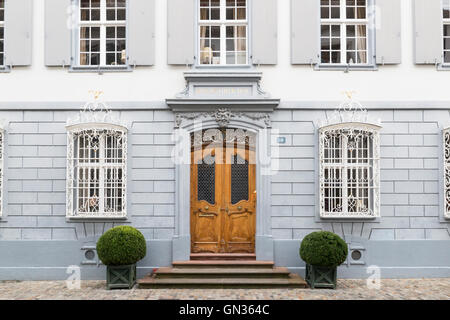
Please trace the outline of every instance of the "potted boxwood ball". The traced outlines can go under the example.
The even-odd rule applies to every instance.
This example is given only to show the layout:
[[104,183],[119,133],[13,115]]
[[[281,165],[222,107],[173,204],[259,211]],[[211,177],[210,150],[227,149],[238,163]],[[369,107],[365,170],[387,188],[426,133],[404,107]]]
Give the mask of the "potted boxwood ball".
[[305,279],[311,288],[330,288],[335,289],[337,280],[337,266],[341,265],[346,260],[348,253],[348,247],[344,240],[334,233],[326,231],[320,231],[318,232],[314,232],[306,236],[303,240],[300,247],[300,256],[306,263],[306,274]]
[[130,226],[119,226],[111,229],[104,233],[99,239],[96,246],[98,256],[102,263],[107,266],[107,289],[130,289],[136,284],[136,263],[145,257],[146,253],[146,242],[144,237],[140,231]]

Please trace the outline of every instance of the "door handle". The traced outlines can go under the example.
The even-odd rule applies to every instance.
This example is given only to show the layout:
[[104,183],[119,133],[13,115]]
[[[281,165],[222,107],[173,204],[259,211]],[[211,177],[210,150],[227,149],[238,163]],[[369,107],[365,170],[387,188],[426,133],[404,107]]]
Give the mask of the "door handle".
[[199,215],[199,217],[213,217],[218,215],[217,213],[213,212],[206,212],[201,209],[198,209],[198,210],[194,212],[194,214],[198,213]]

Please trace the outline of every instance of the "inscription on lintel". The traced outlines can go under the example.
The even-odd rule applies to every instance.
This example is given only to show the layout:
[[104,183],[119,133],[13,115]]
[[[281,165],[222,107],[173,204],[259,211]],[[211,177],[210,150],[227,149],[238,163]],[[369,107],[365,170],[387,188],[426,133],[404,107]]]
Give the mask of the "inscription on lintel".
[[238,86],[240,87],[232,86],[234,87],[226,86],[194,86],[194,95],[198,96],[215,97],[222,97],[220,98],[229,97],[235,97],[252,96],[252,86]]

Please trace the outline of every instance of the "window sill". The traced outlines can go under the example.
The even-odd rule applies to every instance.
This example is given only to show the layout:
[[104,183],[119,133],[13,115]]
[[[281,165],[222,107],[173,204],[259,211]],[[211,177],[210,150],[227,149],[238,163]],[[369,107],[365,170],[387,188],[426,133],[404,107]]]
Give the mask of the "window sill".
[[115,222],[130,223],[132,222],[128,220],[128,217],[67,217],[66,215],[66,222],[70,223],[89,222]]
[[246,65],[198,65],[194,65],[195,70],[196,69],[249,69],[253,68],[253,65],[248,64]]
[[103,74],[101,73],[124,72],[132,72],[133,68],[130,66],[114,66],[110,67],[106,66],[96,66],[92,67],[88,66],[75,66],[69,68],[69,72],[80,73],[96,73]]
[[368,222],[375,223],[379,223],[381,218],[381,217],[378,216],[374,217],[326,217],[318,216],[320,217],[316,218],[316,222],[338,223],[344,223],[342,222],[351,223],[351,222],[358,223]]
[[[438,63],[436,67],[438,71],[450,71],[450,64],[448,63],[440,63],[439,65]],[[449,220],[450,218],[450,217],[448,218]]]
[[314,66],[314,70],[319,71],[342,71],[346,72],[351,71],[377,71],[378,69],[376,65],[371,65],[373,64],[367,65],[345,65],[339,64],[335,65],[325,64],[317,64]]
[[9,73],[11,72],[11,68],[8,66],[0,66],[0,73]]

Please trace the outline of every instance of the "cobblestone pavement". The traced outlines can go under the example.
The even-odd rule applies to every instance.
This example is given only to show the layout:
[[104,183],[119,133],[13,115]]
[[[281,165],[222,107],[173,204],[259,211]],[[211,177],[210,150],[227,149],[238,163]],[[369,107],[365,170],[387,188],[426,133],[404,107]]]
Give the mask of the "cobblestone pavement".
[[215,300],[225,299],[236,300],[328,300],[340,299],[344,300],[351,299],[400,299],[429,300],[433,299],[450,300],[450,278],[442,279],[382,280],[380,290],[370,289],[366,286],[366,280],[338,280],[338,290],[318,289],[314,290],[308,289],[189,289],[140,289],[136,287],[131,290],[106,290],[104,281],[82,281],[80,290],[71,290],[67,289],[65,281],[0,281],[0,299],[17,299],[28,300],[32,299],[53,300],[74,300],[113,300],[117,299],[146,300],[170,299],[191,300],[199,299],[206,300],[210,299]]

